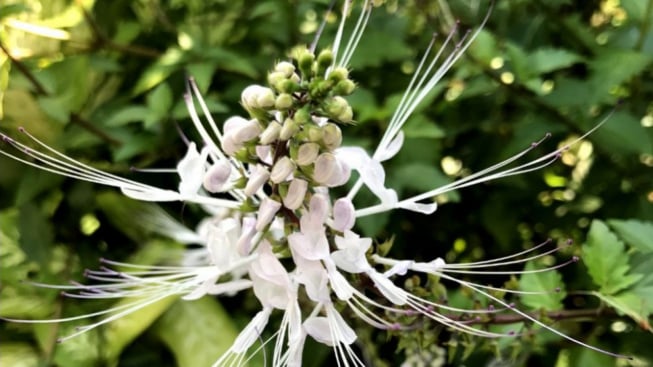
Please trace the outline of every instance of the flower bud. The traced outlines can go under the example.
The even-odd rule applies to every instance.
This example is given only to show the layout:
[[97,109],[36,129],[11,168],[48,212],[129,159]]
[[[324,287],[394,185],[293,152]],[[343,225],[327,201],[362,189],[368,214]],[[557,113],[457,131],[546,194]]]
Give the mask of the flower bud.
[[348,70],[344,67],[337,67],[330,71],[328,76],[327,79],[332,82],[335,83],[348,79]]
[[270,180],[275,183],[279,183],[284,181],[293,173],[295,169],[295,165],[289,157],[284,156],[275,163],[270,174]]
[[325,104],[325,110],[330,116],[335,117],[344,112],[349,105],[347,101],[343,97],[339,96],[335,96],[335,97],[328,99]]
[[249,178],[244,190],[245,195],[249,197],[253,195],[269,180],[270,174],[268,170],[264,166],[258,165],[254,167],[254,168]]
[[322,142],[327,149],[333,150],[341,146],[342,140],[342,133],[340,128],[336,124],[332,123],[327,123],[322,129]]
[[267,80],[268,84],[277,90],[279,90],[278,85],[282,82],[286,80],[287,80],[287,78],[283,72],[276,71],[269,73],[267,76]]
[[265,145],[271,144],[279,138],[280,133],[282,126],[278,121],[272,121],[259,136],[259,140],[260,144]]
[[241,101],[246,109],[263,109],[268,108],[274,106],[275,96],[273,91],[269,88],[258,85],[251,85],[244,89],[241,95]]
[[303,166],[309,165],[314,163],[319,153],[320,148],[318,144],[314,143],[304,143],[299,147],[295,161],[298,165]]
[[259,232],[264,230],[267,225],[271,222],[278,211],[281,207],[282,204],[267,197],[264,198],[259,207],[259,210],[257,214],[257,218],[255,228]]
[[233,132],[233,136],[236,143],[243,144],[241,143],[247,142],[257,137],[262,131],[261,127],[257,120],[253,119],[251,120],[247,120],[243,123]]
[[349,95],[355,91],[356,85],[352,80],[346,79],[338,82],[333,88],[333,92],[337,95]]
[[287,118],[284,122],[280,131],[279,135],[279,139],[283,141],[286,141],[293,137],[299,130],[299,125],[293,119],[289,118]]
[[291,95],[287,93],[282,93],[277,96],[277,97],[275,101],[275,108],[279,110],[286,110],[293,106],[293,100]]
[[344,161],[338,160],[335,168],[331,176],[324,184],[328,187],[335,187],[343,185],[349,180],[351,173],[351,169]]
[[310,113],[307,109],[304,108],[297,110],[294,116],[293,117],[296,122],[301,125],[305,124],[310,121],[311,121],[311,115]]
[[307,124],[304,129],[304,132],[307,139],[312,142],[318,142],[322,141],[323,137],[322,129],[319,127],[315,125],[311,124]]
[[326,184],[331,178],[334,173],[337,169],[338,163],[336,157],[332,154],[327,152],[319,155],[315,161],[314,168],[313,179],[317,182],[321,184]]
[[312,66],[315,58],[314,54],[304,47],[303,49],[298,50],[296,57],[298,64],[298,66],[304,78],[308,78],[311,74]]
[[224,191],[226,184],[230,177],[231,171],[231,167],[230,163],[226,160],[220,160],[211,166],[207,171],[204,176],[203,182],[203,186],[208,192],[215,193]]
[[333,53],[330,49],[326,49],[321,51],[317,58],[317,62],[316,67],[317,65],[316,74],[318,76],[324,76],[328,68],[332,65],[333,61]]
[[295,66],[291,63],[286,61],[278,62],[275,66],[275,72],[281,72],[287,78],[291,77],[295,70]]
[[349,230],[354,226],[356,217],[355,214],[355,209],[350,199],[344,197],[337,200],[336,201],[333,206],[333,218],[334,216],[333,227],[334,229],[340,232],[345,232]]
[[335,117],[336,120],[341,122],[344,123],[351,123],[353,120],[353,111],[351,107],[347,106],[344,111],[343,111]]
[[291,181],[287,193],[283,199],[283,203],[286,208],[293,210],[295,210],[300,207],[304,200],[307,190],[308,182],[302,179],[296,178]]
[[255,227],[256,219],[249,217],[245,217],[242,221],[242,225],[241,234],[236,244],[237,251],[241,256],[245,256],[249,254],[252,249],[252,240],[256,232]]

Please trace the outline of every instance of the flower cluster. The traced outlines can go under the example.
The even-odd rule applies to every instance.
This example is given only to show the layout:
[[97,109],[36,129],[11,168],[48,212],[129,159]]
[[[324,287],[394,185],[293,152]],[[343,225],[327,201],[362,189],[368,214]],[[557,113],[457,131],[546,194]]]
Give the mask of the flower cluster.
[[[316,53],[306,48],[296,49],[290,60],[278,62],[267,76],[267,86],[251,85],[242,92],[241,102],[248,115],[230,117],[220,128],[211,117],[194,81],[189,80],[186,101],[192,121],[204,144],[200,149],[193,142],[176,168],[180,181],[177,190],[162,189],[103,172],[63,155],[22,131],[41,147],[37,151],[3,134],[4,141],[30,157],[26,158],[4,151],[0,153],[25,163],[61,175],[119,188],[126,196],[145,201],[181,201],[202,205],[210,215],[195,232],[165,217],[157,216],[160,231],[184,243],[202,244],[201,251],[190,251],[179,266],[142,266],[103,260],[106,267],[86,274],[96,285],[49,286],[63,289],[68,296],[92,299],[126,298],[135,300],[98,313],[48,322],[99,316],[105,317],[64,337],[62,341],[170,296],[180,296],[187,301],[209,295],[230,295],[250,288],[262,306],[215,366],[240,365],[249,358],[250,352],[275,312],[282,313],[281,323],[270,339],[274,341],[273,366],[301,366],[304,343],[307,337],[332,347],[341,365],[364,365],[351,347],[358,336],[343,316],[353,314],[376,329],[399,330],[410,326],[406,320],[423,316],[457,331],[490,338],[514,336],[477,327],[464,317],[512,312],[576,343],[583,344],[548,326],[495,295],[498,289],[459,279],[458,274],[503,274],[490,268],[520,264],[558,250],[536,252],[550,242],[515,255],[475,263],[447,264],[441,257],[428,262],[394,259],[373,252],[372,239],[363,237],[352,230],[358,217],[401,208],[431,215],[437,207],[432,197],[452,190],[541,168],[556,160],[563,148],[526,163],[512,165],[539,144],[535,144],[503,162],[449,184],[412,197],[399,199],[395,191],[385,186],[385,174],[382,163],[397,154],[403,143],[402,126],[435,85],[472,42],[478,33],[467,33],[455,41],[455,29],[438,52],[432,52],[432,41],[376,150],[370,155],[363,148],[342,146],[342,129],[354,121],[354,113],[346,98],[357,86],[350,78],[347,66],[373,9],[366,1],[346,47],[342,48],[345,19],[351,5],[346,0],[341,24],[332,48]],[[395,279],[408,273],[431,275],[458,284],[489,300],[493,306],[486,309],[463,309],[414,295],[396,284]],[[354,208],[353,199],[363,185],[378,198],[378,203],[366,208]],[[333,198],[333,188],[352,182],[348,195]],[[361,278],[371,285],[369,291],[359,286]],[[552,270],[512,271],[510,275]],[[207,120],[203,122],[195,106],[199,106]]]

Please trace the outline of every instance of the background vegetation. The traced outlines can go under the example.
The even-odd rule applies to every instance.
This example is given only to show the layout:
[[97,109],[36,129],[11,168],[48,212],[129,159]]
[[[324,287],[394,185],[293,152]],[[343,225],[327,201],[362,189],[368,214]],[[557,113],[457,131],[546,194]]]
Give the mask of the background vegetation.
[[[634,356],[634,361],[612,359],[538,330],[513,340],[485,341],[452,334],[433,325],[389,338],[358,325],[360,353],[373,365],[399,365],[407,356],[422,359],[454,365],[602,366],[653,365],[650,317],[653,308],[653,32],[653,0],[498,0],[485,29],[407,125],[405,149],[387,166],[389,184],[405,196],[494,164],[551,132],[552,136],[528,157],[537,157],[584,133],[612,112],[608,122],[588,138],[564,153],[559,161],[539,171],[463,190],[438,198],[442,206],[430,217],[401,212],[359,220],[358,229],[381,242],[394,236],[395,255],[423,260],[439,256],[458,262],[504,256],[552,238],[560,243],[572,238],[574,245],[533,265],[546,267],[578,254],[583,261],[540,277],[477,279],[481,283],[501,284],[506,281],[528,289],[563,288],[561,295],[520,299],[521,308],[537,312],[558,329],[604,349]],[[310,43],[329,6],[328,1],[126,0],[7,0],[0,7],[0,132],[22,140],[18,125],[70,156],[111,172],[168,187],[177,187],[174,174],[133,173],[129,167],[173,167],[186,150],[179,132],[195,139],[183,102],[185,78],[192,74],[205,94],[217,122],[242,111],[238,101],[244,85],[264,82],[267,71],[295,45]],[[54,284],[82,278],[84,268],[96,268],[100,257],[154,264],[178,256],[181,246],[144,230],[136,213],[145,208],[123,198],[113,190],[44,173],[0,155],[0,317],[38,319],[80,314],[108,306],[62,299],[56,292],[20,282],[27,279]],[[81,323],[31,325],[0,322],[0,366],[195,366],[210,365],[259,306],[253,298],[244,295],[233,298],[192,302],[167,302],[58,345],[55,340]],[[484,0],[423,1],[391,1],[376,11],[350,66],[361,89],[351,97],[357,124],[346,129],[347,143],[374,147],[433,32],[446,35],[459,19],[459,37],[477,28],[489,8]],[[203,215],[198,208],[169,204],[165,210],[192,228]],[[329,348],[309,344],[306,365],[332,364]],[[331,41],[338,15],[331,14],[321,43]],[[450,288],[449,298],[471,300],[475,296]],[[0,143],[0,150],[12,151],[8,144]]]

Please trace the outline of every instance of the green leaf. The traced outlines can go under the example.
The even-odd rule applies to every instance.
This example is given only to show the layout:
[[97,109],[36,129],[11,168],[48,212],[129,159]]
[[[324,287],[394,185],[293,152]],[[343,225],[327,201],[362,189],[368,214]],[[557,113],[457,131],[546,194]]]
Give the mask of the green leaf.
[[35,261],[44,266],[48,261],[48,255],[51,250],[54,236],[52,226],[48,219],[34,203],[27,203],[20,206],[19,223],[19,229],[21,234],[20,239],[21,247],[31,261]]
[[623,155],[650,154],[653,150],[649,137],[646,130],[641,124],[638,118],[625,111],[617,111],[611,116],[609,121],[605,124],[591,136],[591,139],[601,146],[604,150]]
[[605,295],[612,295],[620,291],[629,287],[642,278],[642,274],[628,274],[630,269],[629,261],[629,257],[626,253],[624,244],[614,235],[602,221],[594,220],[591,225],[586,243],[582,246],[583,260],[595,284],[600,287],[600,292]]
[[631,291],[625,291],[613,296],[602,294],[599,292],[593,292],[593,294],[612,307],[621,315],[627,315],[637,322],[643,329],[653,332],[648,318],[653,311],[653,304],[645,300],[641,295]]
[[26,343],[11,342],[4,340],[0,347],[0,366],[23,367],[35,367],[39,366],[39,356],[37,352],[33,347]]
[[223,353],[227,351],[238,335],[238,331],[234,325],[230,316],[215,299],[204,297],[194,301],[187,301],[179,300],[160,318],[154,326],[154,332],[170,349],[174,355],[179,367],[211,366]]
[[133,88],[132,95],[137,95],[153,88],[162,82],[178,68],[184,57],[184,52],[175,47],[168,49],[166,53],[158,59],[155,63],[151,65],[143,72]]
[[527,60],[532,70],[539,75],[545,73],[568,67],[578,62],[582,61],[582,58],[578,55],[570,51],[563,49],[545,48],[541,48],[528,55]]
[[126,106],[119,109],[110,115],[104,122],[105,126],[110,127],[115,127],[124,125],[129,123],[136,122],[144,121],[150,111],[146,106],[133,105],[131,106]]
[[[107,325],[104,330],[103,337],[105,341],[103,348],[106,358],[110,361],[116,361],[123,349],[153,324],[155,320],[165,312],[178,298],[177,296],[169,296],[147,305],[132,312],[118,318]],[[111,306],[117,308],[122,307],[137,302],[147,302],[146,298],[140,299],[133,297],[123,299]]]
[[432,165],[425,163],[414,163],[412,164],[404,164],[394,171],[393,175],[388,178],[391,187],[400,192],[407,189],[419,192],[429,191],[449,183],[452,181],[439,170],[439,169]]
[[436,139],[444,137],[445,133],[440,127],[425,116],[421,114],[417,114],[410,117],[404,126],[403,129],[405,136],[409,138],[429,138]]
[[[522,294],[521,299],[524,304],[533,309],[557,310],[563,308],[562,301],[566,296],[565,287],[560,274],[554,270],[542,271],[544,272],[530,273],[523,274],[519,281],[519,290],[526,292],[541,292],[541,294]],[[541,268],[535,265],[534,261],[529,261],[525,267],[525,271],[533,271]]]
[[608,223],[626,243],[636,248],[640,251],[646,253],[653,251],[653,223],[641,221],[635,219],[625,220],[615,220],[608,220]]

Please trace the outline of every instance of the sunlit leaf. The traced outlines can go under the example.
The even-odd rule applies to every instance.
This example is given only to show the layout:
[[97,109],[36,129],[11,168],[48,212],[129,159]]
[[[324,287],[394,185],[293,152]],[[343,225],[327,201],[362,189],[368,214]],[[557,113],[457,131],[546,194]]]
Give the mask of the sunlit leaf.
[[626,243],[636,248],[640,251],[646,253],[653,251],[653,223],[634,219],[626,220],[620,220],[615,219],[611,220],[608,220],[608,223]]
[[154,326],[154,332],[172,351],[179,367],[211,366],[232,344],[239,332],[234,325],[230,316],[217,301],[209,297],[204,297],[195,301],[187,301],[179,300],[168,310]]
[[[550,270],[545,272],[529,273],[522,275],[519,281],[519,287],[521,291],[528,292],[541,292],[541,294],[522,294],[521,299],[524,304],[533,309],[557,310],[563,308],[562,301],[566,296],[565,287],[561,275],[556,271]],[[525,267],[524,271],[531,271],[542,268],[536,266],[534,262],[530,261]]]
[[602,221],[594,220],[591,225],[585,245],[582,248],[583,254],[582,258],[589,271],[594,283],[600,287],[600,293],[607,295],[613,295],[619,291],[627,288],[643,277],[639,274],[630,274],[629,256],[625,251],[625,245],[608,228]]

